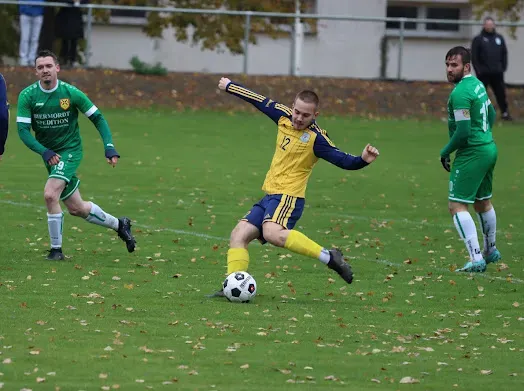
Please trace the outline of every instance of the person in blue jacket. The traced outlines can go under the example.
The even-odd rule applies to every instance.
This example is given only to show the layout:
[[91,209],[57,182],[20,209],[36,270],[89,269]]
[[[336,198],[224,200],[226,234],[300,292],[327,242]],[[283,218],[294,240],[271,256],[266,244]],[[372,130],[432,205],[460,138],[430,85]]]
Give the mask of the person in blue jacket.
[[[42,6],[23,4],[23,2],[29,0],[21,0],[21,4],[19,5],[20,19],[20,42],[19,49],[20,65],[25,66],[34,66],[34,61],[35,61],[38,48],[40,33],[43,21],[44,7]],[[30,1],[43,2],[46,0],[32,0]]]

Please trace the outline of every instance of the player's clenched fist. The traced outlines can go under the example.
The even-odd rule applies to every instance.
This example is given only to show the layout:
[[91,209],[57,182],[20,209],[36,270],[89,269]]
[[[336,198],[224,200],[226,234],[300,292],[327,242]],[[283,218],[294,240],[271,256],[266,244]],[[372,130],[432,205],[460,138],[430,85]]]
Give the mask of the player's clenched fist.
[[367,144],[362,153],[362,159],[368,163],[372,162],[379,156],[379,152],[377,148],[373,147],[371,144]]
[[218,86],[220,90],[226,90],[226,89],[228,85],[231,81],[229,78],[222,77],[219,82]]

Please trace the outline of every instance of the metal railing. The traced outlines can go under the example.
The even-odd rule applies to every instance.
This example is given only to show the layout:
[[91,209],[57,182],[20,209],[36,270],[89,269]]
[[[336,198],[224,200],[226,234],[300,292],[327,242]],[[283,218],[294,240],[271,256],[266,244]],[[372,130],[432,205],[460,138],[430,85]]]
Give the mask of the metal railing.
[[[398,49],[397,80],[402,79],[402,60],[407,23],[433,23],[463,26],[482,26],[484,21],[474,20],[425,19],[412,18],[372,17],[345,15],[309,14],[297,11],[293,13],[282,13],[228,10],[224,9],[193,9],[170,7],[142,6],[129,6],[94,4],[86,4],[72,5],[68,3],[54,2],[40,2],[24,1],[23,5],[34,5],[48,7],[75,7],[87,9],[86,22],[86,31],[85,67],[90,67],[92,27],[94,19],[92,10],[122,10],[170,13],[216,15],[241,16],[245,18],[243,45],[243,73],[248,74],[249,39],[253,17],[276,18],[293,18],[296,26],[301,19],[367,22],[380,22],[385,23],[394,22],[399,24],[398,35]],[[298,59],[294,49],[298,46],[296,28],[291,28],[291,35],[292,46],[290,75],[296,75],[296,64]],[[524,27],[524,22],[502,22],[497,22],[497,26],[508,27]],[[0,4],[18,5],[22,3],[17,0],[0,0]]]

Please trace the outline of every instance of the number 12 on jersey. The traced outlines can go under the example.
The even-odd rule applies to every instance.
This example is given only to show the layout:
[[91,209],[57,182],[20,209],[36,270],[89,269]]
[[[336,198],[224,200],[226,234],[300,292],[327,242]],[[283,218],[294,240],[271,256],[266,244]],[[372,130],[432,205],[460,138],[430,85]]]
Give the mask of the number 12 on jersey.
[[286,146],[290,143],[291,139],[290,138],[285,136],[282,141],[280,147],[282,150],[286,151]]

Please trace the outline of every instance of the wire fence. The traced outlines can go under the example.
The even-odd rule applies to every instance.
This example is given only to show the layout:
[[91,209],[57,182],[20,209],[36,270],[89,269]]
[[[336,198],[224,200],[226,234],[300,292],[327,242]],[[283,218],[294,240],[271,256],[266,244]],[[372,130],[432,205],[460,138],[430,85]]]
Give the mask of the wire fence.
[[[254,18],[274,18],[291,19],[295,22],[290,26],[289,65],[289,75],[300,76],[300,62],[304,44],[304,35],[301,27],[303,19],[330,21],[339,21],[370,23],[394,23],[398,25],[394,37],[397,41],[396,66],[396,76],[391,78],[403,79],[403,70],[405,43],[405,39],[411,35],[406,26],[432,23],[430,24],[465,26],[480,26],[484,23],[478,20],[428,19],[396,17],[374,17],[347,15],[310,14],[297,11],[293,13],[284,13],[241,11],[222,9],[191,9],[171,7],[143,6],[130,6],[95,4],[80,4],[74,5],[58,2],[40,2],[24,1],[23,5],[34,5],[46,7],[77,7],[85,10],[85,60],[82,66],[90,68],[93,54],[92,49],[93,25],[95,21],[93,10],[108,10],[135,11],[176,14],[223,15],[244,17],[244,25],[242,73],[249,74],[249,67],[250,49],[254,46],[249,42]],[[524,27],[524,22],[497,22],[498,26],[515,28]],[[19,0],[0,0],[0,4],[11,5],[21,5]]]

